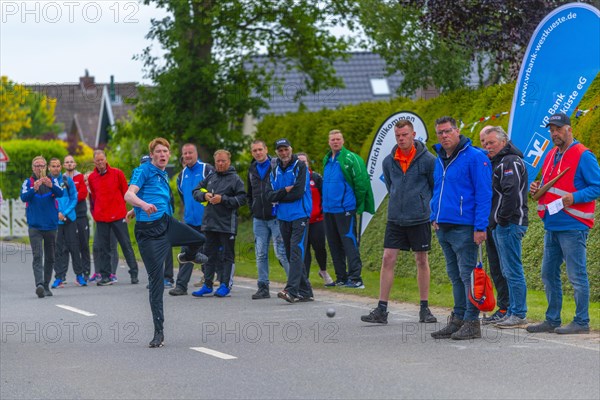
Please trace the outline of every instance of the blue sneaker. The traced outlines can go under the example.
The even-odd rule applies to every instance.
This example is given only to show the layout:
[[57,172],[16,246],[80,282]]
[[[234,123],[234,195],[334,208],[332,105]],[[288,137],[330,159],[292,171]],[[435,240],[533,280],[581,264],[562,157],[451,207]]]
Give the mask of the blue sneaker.
[[102,278],[101,274],[97,273],[94,273],[89,279],[89,280],[87,281],[92,282],[100,281]]
[[172,288],[174,287],[172,282],[168,279],[165,278],[164,281],[164,288]]
[[76,281],[77,285],[82,286],[87,286],[87,283],[83,275],[81,274],[76,276]]
[[365,287],[361,279],[356,281],[352,280],[348,280],[346,284],[345,283],[345,287],[349,288],[360,289],[364,289]]
[[224,297],[228,296],[231,290],[228,286],[222,283],[219,287],[214,294],[214,296],[219,297]]
[[192,296],[197,297],[202,297],[207,294],[209,294],[213,292],[213,288],[212,287],[210,288],[205,285],[203,285],[199,290],[192,292]]
[[60,288],[64,287],[64,281],[61,279],[60,278],[56,278],[51,287],[53,289]]

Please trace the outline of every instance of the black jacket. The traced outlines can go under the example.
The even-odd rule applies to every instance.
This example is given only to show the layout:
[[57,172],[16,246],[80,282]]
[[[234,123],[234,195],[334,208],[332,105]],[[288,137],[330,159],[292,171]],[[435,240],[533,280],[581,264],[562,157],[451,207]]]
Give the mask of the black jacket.
[[[237,212],[238,208],[246,204],[247,199],[243,181],[237,174],[235,168],[231,166],[226,172],[213,172],[204,179],[198,185],[193,191],[193,196],[196,201],[205,202],[205,193],[208,192],[221,195],[222,199],[221,203],[215,204],[208,203],[205,207],[202,223],[202,231],[206,231],[221,232],[235,234],[237,233]],[[206,192],[200,190],[206,188]]]
[[273,213],[273,205],[267,198],[267,193],[271,191],[270,175],[272,168],[270,163],[264,178],[262,180],[258,172],[256,160],[253,160],[248,170],[247,185],[247,199],[253,217],[262,220],[271,220],[277,218]]
[[527,202],[528,186],[528,176],[527,169],[523,161],[523,153],[509,141],[503,149],[491,159],[493,171],[492,186],[493,192],[491,216],[490,217],[490,226],[493,230],[497,224],[505,226],[511,223],[526,226],[528,225],[528,206]]

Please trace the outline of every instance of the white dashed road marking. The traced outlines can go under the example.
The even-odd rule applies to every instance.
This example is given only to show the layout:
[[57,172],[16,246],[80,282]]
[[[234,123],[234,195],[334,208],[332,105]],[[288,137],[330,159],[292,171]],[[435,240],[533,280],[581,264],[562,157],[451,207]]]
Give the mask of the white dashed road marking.
[[90,317],[92,316],[96,316],[96,314],[92,313],[66,305],[62,305],[58,304],[57,307],[62,308],[66,310],[74,312],[82,315]]
[[214,350],[203,347],[190,347],[190,349],[196,351],[219,358],[226,360],[237,359],[237,357]]

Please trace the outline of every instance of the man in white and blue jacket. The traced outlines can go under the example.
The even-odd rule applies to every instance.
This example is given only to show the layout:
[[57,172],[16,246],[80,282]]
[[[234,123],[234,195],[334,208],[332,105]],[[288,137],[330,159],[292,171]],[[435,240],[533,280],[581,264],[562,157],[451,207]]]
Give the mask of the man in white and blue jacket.
[[[63,190],[58,180],[46,177],[47,162],[42,156],[33,157],[32,164],[33,175],[23,182],[20,197],[22,201],[26,203],[26,213],[30,243],[33,255],[32,265],[36,287],[36,295],[40,298],[47,296],[52,296],[49,286],[55,261],[56,236],[58,223],[58,207],[56,199],[63,196]],[[42,265],[42,256],[44,260]]]
[[276,152],[278,157],[275,168],[271,172],[270,178],[273,191],[268,194],[268,202],[278,203],[276,213],[289,264],[288,280],[285,288],[278,293],[278,297],[290,303],[312,301],[314,300],[312,288],[305,271],[304,260],[305,252],[307,248],[309,220],[312,208],[312,197],[310,187],[310,178],[306,164],[298,159],[296,155],[292,153],[291,143],[286,139],[278,139],[275,144]]
[[[182,157],[182,161],[184,168],[177,177],[177,189],[184,207],[183,221],[192,228],[200,233],[205,207],[202,203],[196,201],[193,197],[192,191],[211,173],[214,172],[214,166],[199,160],[197,146],[191,143],[186,143],[181,147]],[[170,295],[175,296],[186,295],[189,282],[192,276],[194,259],[192,262],[187,262],[181,263],[178,272],[175,287],[169,291]],[[182,253],[186,253],[186,249],[182,249]]]
[[61,161],[57,158],[52,158],[49,163],[50,172],[51,178],[56,178],[60,183],[64,191],[64,195],[58,199],[58,229],[56,249],[55,279],[52,285],[53,289],[63,287],[65,282],[69,263],[69,254],[71,255],[73,263],[73,269],[76,276],[76,283],[80,286],[88,286],[83,274],[83,270],[79,247],[77,224],[77,215],[75,209],[77,205],[78,193],[73,179],[66,175],[61,175]]
[[467,340],[481,337],[479,310],[467,299],[471,285],[470,278],[477,261],[478,246],[485,240],[492,199],[492,174],[491,163],[483,151],[473,146],[470,139],[461,135],[454,119],[446,116],[436,120],[435,127],[439,143],[433,146],[438,155],[434,171],[434,184],[430,218],[446,260],[446,269],[453,288],[454,308],[447,326],[431,334],[435,339],[450,338],[457,340]]

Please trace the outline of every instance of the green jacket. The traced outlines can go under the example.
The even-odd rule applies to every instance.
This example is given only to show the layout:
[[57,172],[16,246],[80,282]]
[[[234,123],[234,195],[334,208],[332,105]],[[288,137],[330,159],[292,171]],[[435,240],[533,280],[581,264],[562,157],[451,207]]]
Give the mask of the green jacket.
[[[337,157],[340,166],[345,179],[353,190],[356,198],[357,214],[367,212],[371,214],[375,214],[375,205],[374,198],[369,176],[367,172],[365,163],[359,155],[350,151],[343,146]],[[330,149],[322,161],[324,166],[332,156],[332,152]]]

